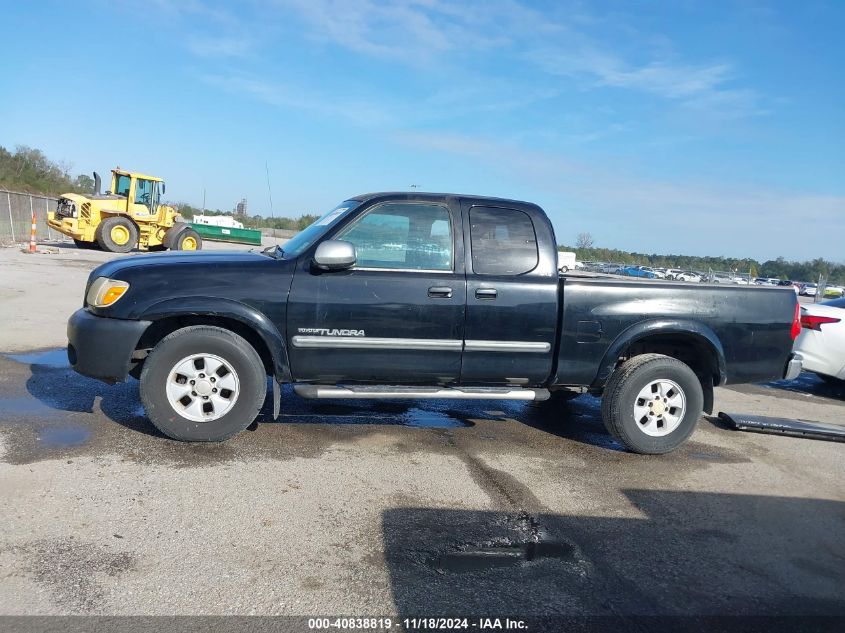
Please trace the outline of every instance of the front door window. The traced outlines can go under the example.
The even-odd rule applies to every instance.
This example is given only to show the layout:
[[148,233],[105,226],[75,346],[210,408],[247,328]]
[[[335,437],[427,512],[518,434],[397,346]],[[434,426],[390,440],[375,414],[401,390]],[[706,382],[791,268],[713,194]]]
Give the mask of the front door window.
[[356,246],[357,268],[408,270],[452,271],[453,266],[453,243],[449,211],[444,205],[428,203],[387,203],[373,208],[337,235],[336,239],[349,241]]
[[153,189],[153,181],[144,179],[137,179],[136,183],[134,203],[137,204],[141,204],[147,207],[151,214],[153,211],[152,205]]

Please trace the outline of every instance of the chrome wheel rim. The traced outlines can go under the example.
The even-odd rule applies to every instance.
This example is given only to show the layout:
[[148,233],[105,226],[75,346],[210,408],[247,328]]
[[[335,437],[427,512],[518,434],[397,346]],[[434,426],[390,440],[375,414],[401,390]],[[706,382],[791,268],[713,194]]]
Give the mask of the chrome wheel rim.
[[239,394],[239,382],[237,374],[231,364],[221,357],[211,354],[195,354],[184,358],[176,363],[168,374],[166,389],[167,398],[170,405],[179,415],[189,420],[199,422],[209,422],[221,418],[234,406]]
[[639,393],[634,401],[633,412],[638,428],[647,435],[654,437],[666,436],[677,429],[684,417],[686,410],[686,400],[684,392],[678,384],[670,380],[660,379],[648,383]]

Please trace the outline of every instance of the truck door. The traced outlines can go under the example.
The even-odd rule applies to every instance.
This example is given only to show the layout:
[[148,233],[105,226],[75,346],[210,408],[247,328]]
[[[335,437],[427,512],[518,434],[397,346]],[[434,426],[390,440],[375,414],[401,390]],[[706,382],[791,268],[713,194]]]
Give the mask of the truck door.
[[489,206],[474,206],[464,202],[464,233],[467,250],[467,299],[465,341],[461,375],[461,384],[540,385],[547,381],[551,373],[558,311],[558,275],[555,258],[549,256],[557,251],[548,221],[538,208],[519,209]]
[[392,201],[375,204],[329,237],[350,242],[356,246],[357,264],[349,271],[317,272],[304,260],[296,269],[288,303],[288,351],[295,380],[327,383],[360,382],[383,384],[441,385],[457,382],[460,374],[466,291],[459,208],[444,202],[424,201]]

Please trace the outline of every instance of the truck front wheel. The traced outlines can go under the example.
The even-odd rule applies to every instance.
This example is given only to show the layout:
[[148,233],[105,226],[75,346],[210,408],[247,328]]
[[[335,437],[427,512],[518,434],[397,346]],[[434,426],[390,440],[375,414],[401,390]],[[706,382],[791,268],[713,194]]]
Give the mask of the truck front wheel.
[[703,409],[703,390],[698,377],[688,365],[674,358],[659,354],[642,354],[626,361],[616,369],[607,382],[602,401],[602,417],[607,430],[629,450],[643,454],[660,454],[672,451],[685,442],[694,431]]
[[140,394],[147,415],[156,428],[171,438],[184,441],[223,441],[243,430],[255,419],[266,395],[266,373],[261,359],[253,347],[239,335],[221,328],[209,326],[191,326],[173,332],[159,342],[145,360],[140,379]]

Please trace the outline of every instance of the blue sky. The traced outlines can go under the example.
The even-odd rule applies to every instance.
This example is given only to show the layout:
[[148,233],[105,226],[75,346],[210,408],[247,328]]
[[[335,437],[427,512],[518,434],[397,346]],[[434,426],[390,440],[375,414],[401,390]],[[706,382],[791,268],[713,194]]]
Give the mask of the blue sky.
[[597,245],[651,253],[845,259],[845,2],[676,1],[670,2],[549,2],[420,0],[405,2],[298,0],[228,3],[209,0],[99,1],[2,3],[3,51],[0,57],[0,145],[30,145],[69,165],[72,173],[106,172],[116,164],[166,177],[169,198],[199,204],[205,187],[209,206],[229,209],[244,195],[252,212],[269,213],[264,162],[269,164],[275,214],[288,215],[327,210],[345,197],[366,191],[420,189],[522,198],[542,204],[554,222],[559,242],[573,244],[578,232],[592,232]]

